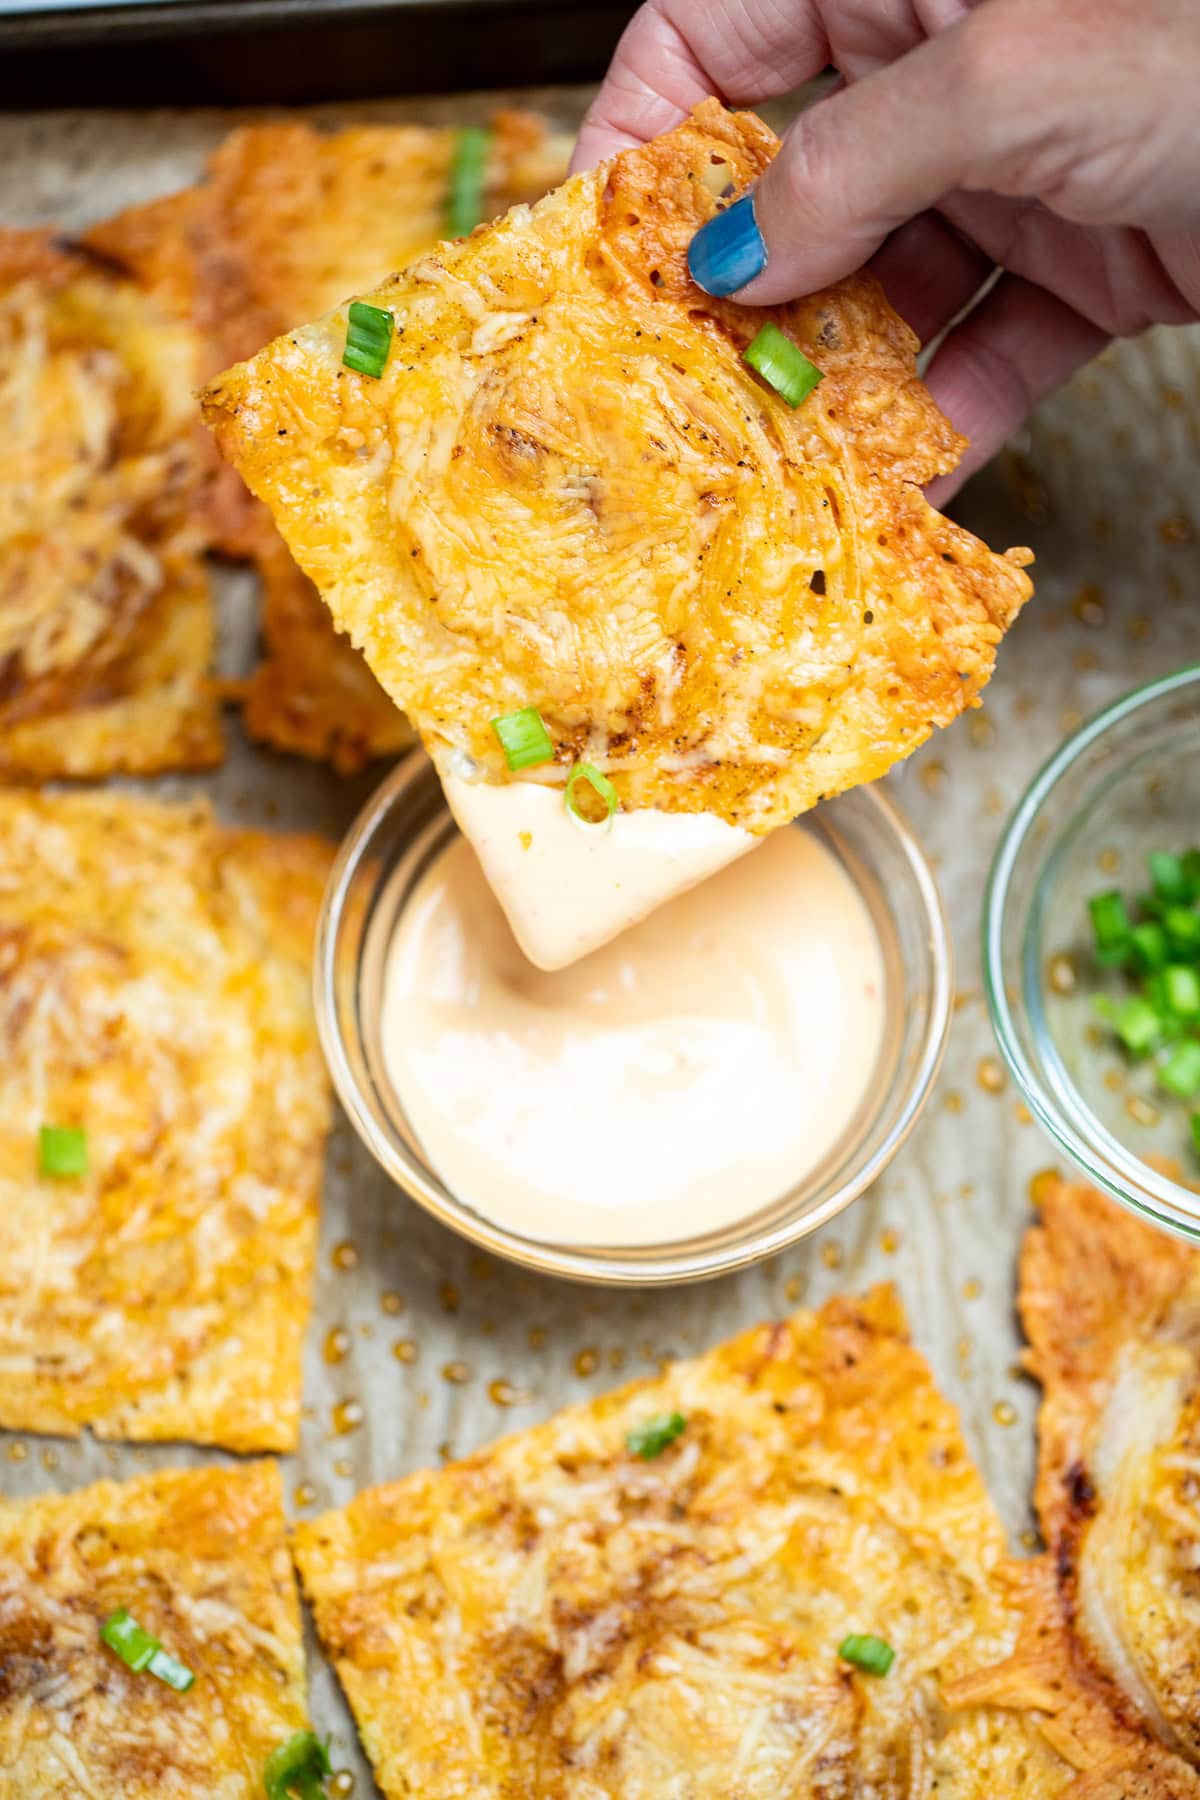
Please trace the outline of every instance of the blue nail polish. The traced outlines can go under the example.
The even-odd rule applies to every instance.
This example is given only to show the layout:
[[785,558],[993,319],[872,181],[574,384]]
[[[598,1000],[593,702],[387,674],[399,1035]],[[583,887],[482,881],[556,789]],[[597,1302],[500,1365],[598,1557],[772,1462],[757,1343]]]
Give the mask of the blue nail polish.
[[715,298],[727,296],[739,290],[761,272],[766,262],[766,248],[755,219],[752,195],[746,195],[708,221],[693,237],[688,252],[688,267],[693,280]]

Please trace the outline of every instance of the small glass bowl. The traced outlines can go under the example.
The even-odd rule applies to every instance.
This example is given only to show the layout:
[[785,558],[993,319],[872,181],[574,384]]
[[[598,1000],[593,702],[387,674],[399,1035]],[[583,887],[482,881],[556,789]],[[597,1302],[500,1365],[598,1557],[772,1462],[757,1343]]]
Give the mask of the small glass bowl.
[[1093,963],[1087,901],[1097,892],[1115,888],[1128,895],[1148,887],[1147,852],[1188,848],[1200,841],[1200,664],[1129,692],[1076,731],[1037,774],[1006,828],[989,876],[983,914],[983,963],[988,1002],[999,1047],[1027,1104],[1047,1131],[1093,1183],[1133,1209],[1180,1235],[1200,1240],[1200,1195],[1143,1159],[1152,1154],[1167,1164],[1186,1165],[1191,1157],[1185,1106],[1156,1091],[1151,1067],[1127,1062],[1112,1036],[1097,1023],[1092,996],[1130,992],[1121,972],[1100,970]]
[[835,1216],[875,1180],[900,1147],[922,1108],[941,1062],[951,1009],[952,959],[946,922],[934,877],[907,823],[878,789],[860,789],[821,807],[806,820],[840,859],[862,892],[880,936],[885,970],[885,1028],[879,1063],[860,1111],[831,1155],[789,1193],[731,1227],[698,1238],[626,1249],[533,1241],[506,1229],[473,1208],[470,1195],[451,1192],[427,1161],[384,1065],[379,1016],[386,949],[396,922],[421,875],[456,832],[431,763],[417,753],[396,767],[366,806],[341,847],[327,890],[318,933],[314,990],[320,1034],[337,1093],[361,1138],[390,1177],[433,1215],[491,1253],[545,1273],[605,1284],[667,1284],[711,1277],[775,1254]]

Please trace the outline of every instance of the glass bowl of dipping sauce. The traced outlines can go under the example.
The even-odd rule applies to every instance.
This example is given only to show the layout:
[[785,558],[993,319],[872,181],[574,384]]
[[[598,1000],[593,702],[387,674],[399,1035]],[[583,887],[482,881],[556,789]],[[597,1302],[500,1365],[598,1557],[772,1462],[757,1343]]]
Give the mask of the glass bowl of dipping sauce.
[[338,1095],[360,1136],[392,1180],[430,1212],[484,1249],[538,1271],[604,1284],[665,1284],[710,1277],[775,1254],[838,1214],[882,1172],[917,1119],[940,1065],[953,997],[950,940],[934,877],[907,823],[877,788],[859,788],[765,839],[754,850],[578,962],[550,974],[528,964],[447,809],[432,764],[416,753],[391,772],[350,831],[334,866],[318,932],[315,997],[322,1040]]
[[1115,888],[1129,900],[1150,888],[1148,853],[1185,850],[1200,843],[1200,670],[1200,664],[1139,687],[1080,727],[1040,770],[1009,821],[993,862],[983,906],[983,962],[988,1003],[1000,1049],[1030,1110],[1092,1183],[1143,1215],[1184,1236],[1200,1240],[1200,1196],[1164,1171],[1174,1164],[1186,1179],[1200,1179],[1187,1118],[1198,1103],[1177,1101],[1158,1087],[1152,1062],[1128,1060],[1111,1028],[1099,1019],[1094,1001],[1102,993],[1116,1001],[1135,992],[1123,970],[1098,967],[1087,901]]

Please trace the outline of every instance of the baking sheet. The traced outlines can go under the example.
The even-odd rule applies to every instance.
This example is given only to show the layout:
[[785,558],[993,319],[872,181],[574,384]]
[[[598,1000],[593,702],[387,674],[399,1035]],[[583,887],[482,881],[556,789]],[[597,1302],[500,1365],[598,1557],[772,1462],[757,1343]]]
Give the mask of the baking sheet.
[[[984,876],[1004,819],[1035,770],[1066,732],[1121,691],[1194,659],[1200,591],[1200,540],[1192,513],[1200,464],[1200,331],[1155,333],[1114,350],[1057,396],[957,504],[963,521],[998,547],[1026,541],[1037,551],[1037,594],[1005,644],[985,709],[957,723],[888,780],[935,861],[952,922],[958,963],[956,1014],[942,1077],[923,1119],[882,1181],[830,1227],[774,1261],[712,1284],[660,1293],[583,1289],[532,1276],[480,1256],[390,1187],[343,1123],[330,1142],[314,1320],[308,1341],[302,1452],[286,1461],[287,1491],[296,1515],[346,1502],[359,1487],[461,1453],[678,1355],[693,1353],[751,1322],[886,1278],[899,1283],[919,1342],[954,1401],[1016,1547],[1033,1545],[1029,1504],[1036,1392],[1018,1373],[1013,1261],[1028,1214],[1028,1179],[1053,1156],[1001,1072],[982,1001],[977,931]],[[10,223],[60,222],[71,228],[189,181],[221,134],[248,115],[208,111],[190,114],[30,114],[0,119],[0,220]],[[229,762],[211,777],[150,783],[158,793],[203,786],[228,818],[342,830],[370,790],[373,777],[343,783],[322,770],[249,747],[231,720]],[[0,1491],[17,1496],[216,1456],[182,1447],[127,1448],[0,1434]],[[333,125],[353,118],[463,120],[518,99],[574,124],[587,95],[578,89],[310,109],[305,115]],[[333,1678],[313,1647],[311,1705],[318,1730],[333,1730],[335,1766],[354,1772],[356,1795],[375,1793]],[[236,673],[253,659],[253,583],[245,573],[222,577],[222,667]],[[333,1422],[346,1401],[358,1402],[362,1423],[340,1433]]]

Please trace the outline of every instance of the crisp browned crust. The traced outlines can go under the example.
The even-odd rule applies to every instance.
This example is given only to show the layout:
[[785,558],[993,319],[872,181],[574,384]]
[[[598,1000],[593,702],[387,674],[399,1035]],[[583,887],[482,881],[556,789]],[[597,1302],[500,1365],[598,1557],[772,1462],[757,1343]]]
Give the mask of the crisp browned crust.
[[794,413],[741,359],[763,313],[708,299],[686,276],[686,244],[717,205],[710,177],[741,188],[765,168],[776,141],[760,122],[708,103],[675,131],[454,246],[439,248],[368,296],[395,316],[398,338],[382,380],[344,369],[345,311],[288,335],[208,387],[205,408],[223,449],[271,509],[299,562],[438,759],[467,754],[493,782],[510,778],[489,721],[528,703],[539,706],[557,746],[557,781],[581,753],[609,770],[625,805],[712,811],[759,832],[884,769],[978,697],[1002,634],[1029,592],[1024,551],[1000,557],[929,508],[916,485],[953,466],[961,445],[916,376],[913,339],[870,277],[861,276],[772,315],[825,374],[820,388]]
[[[321,840],[220,829],[205,806],[166,807],[120,794],[41,797],[0,792],[0,1049],[5,1095],[0,1131],[0,1425],[18,1429],[144,1439],[184,1438],[242,1449],[294,1447],[298,1426],[303,1332],[307,1319],[329,1094],[308,992],[312,937],[330,850]],[[90,1172],[73,1181],[38,1175],[37,1134],[45,1123],[84,1126],[88,1136]]]
[[[264,1463],[243,1467],[156,1473],[121,1484],[103,1482],[74,1493],[0,1505],[0,1792],[9,1800],[160,1800],[168,1796],[220,1796],[220,1800],[261,1800],[265,1760],[278,1745],[307,1725],[300,1614],[285,1538],[281,1480],[276,1466]],[[147,1673],[132,1673],[99,1639],[103,1619],[122,1606],[195,1673],[189,1692],[177,1694]]]
[[[280,332],[411,261],[442,237],[456,131],[418,126],[365,126],[327,135],[298,122],[248,126],[232,133],[212,157],[202,186],[119,215],[89,233],[88,244],[129,270],[198,330],[201,346],[197,382],[256,349]],[[286,750],[329,761],[344,774],[411,744],[413,733],[288,556],[268,517],[203,433],[207,467],[201,510],[205,528],[218,550],[254,561],[262,577],[264,660],[244,689],[245,720],[251,735]],[[539,196],[563,177],[567,146],[535,115],[512,110],[494,116],[487,191],[490,212]]]
[[1048,1176],[1037,1183],[1041,1219],[1027,1234],[1021,1260],[1020,1311],[1030,1345],[1026,1363],[1043,1385],[1036,1503],[1058,1586],[1056,1606],[1123,1717],[1200,1764],[1200,1722],[1194,1701],[1200,1669],[1200,1630],[1195,1597],[1200,1548],[1200,1255],[1083,1185]]
[[[743,1334],[705,1356],[554,1418],[456,1465],[362,1493],[346,1507],[297,1528],[294,1550],[323,1644],[335,1663],[388,1800],[528,1800],[533,1794],[565,1800],[653,1800],[683,1792],[695,1800],[913,1796],[939,1790],[962,1800],[1058,1796],[1072,1773],[1022,1709],[944,1711],[939,1686],[1013,1650],[1019,1616],[996,1579],[1003,1537],[954,1415],[909,1342],[895,1293],[885,1289]],[[886,1681],[854,1674],[836,1655],[848,1631],[880,1634],[898,1653]],[[653,1415],[675,1411],[686,1419],[684,1434],[657,1458],[642,1462],[627,1449],[626,1433]]]
[[214,625],[196,521],[205,457],[191,430],[195,365],[192,333],[97,255],[57,243],[47,233],[0,230],[0,409],[5,414],[0,459],[0,781],[206,767],[220,760],[222,749],[217,702],[209,677]]

